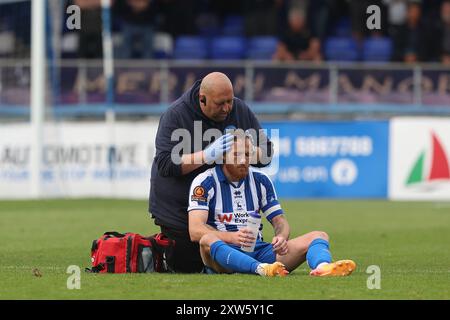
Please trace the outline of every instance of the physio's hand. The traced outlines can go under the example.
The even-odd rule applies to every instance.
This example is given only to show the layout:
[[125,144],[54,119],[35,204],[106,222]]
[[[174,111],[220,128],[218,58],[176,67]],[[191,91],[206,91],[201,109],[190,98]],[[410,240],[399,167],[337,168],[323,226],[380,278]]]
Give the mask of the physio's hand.
[[210,164],[222,158],[224,154],[230,150],[234,141],[234,137],[231,133],[227,133],[216,140],[207,147],[203,152],[203,158],[205,163]]
[[250,144],[250,164],[257,164],[258,162],[258,149],[254,141],[253,137],[249,131],[248,129],[245,133],[245,136],[249,138]]
[[246,130],[245,133],[245,137],[248,137],[250,141],[251,145],[252,153],[256,149],[256,145],[252,134],[251,134],[249,130]]
[[278,254],[281,255],[286,255],[288,252],[288,245],[286,239],[280,236],[275,236],[272,241],[271,243],[273,247],[273,251]]

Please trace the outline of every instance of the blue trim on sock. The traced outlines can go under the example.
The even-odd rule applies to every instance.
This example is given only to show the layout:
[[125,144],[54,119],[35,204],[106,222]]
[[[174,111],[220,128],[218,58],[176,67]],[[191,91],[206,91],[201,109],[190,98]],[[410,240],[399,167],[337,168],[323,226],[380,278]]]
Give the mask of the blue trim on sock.
[[312,241],[308,248],[306,257],[309,267],[313,270],[321,263],[325,262],[330,263],[332,260],[331,254],[329,250],[329,245],[328,241],[321,238],[317,238]]

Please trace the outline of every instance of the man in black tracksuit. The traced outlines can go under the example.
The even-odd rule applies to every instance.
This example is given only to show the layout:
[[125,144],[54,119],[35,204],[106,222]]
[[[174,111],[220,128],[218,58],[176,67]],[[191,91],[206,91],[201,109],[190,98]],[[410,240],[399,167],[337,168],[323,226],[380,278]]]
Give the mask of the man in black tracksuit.
[[[176,272],[190,273],[201,272],[203,267],[198,244],[191,242],[188,230],[188,215],[187,211],[190,185],[197,175],[207,169],[214,166],[213,162],[221,158],[231,145],[225,132],[232,128],[245,130],[249,129],[260,130],[261,126],[253,113],[243,101],[234,97],[231,81],[222,73],[214,72],[199,80],[186,92],[179,99],[175,101],[161,117],[156,137],[156,152],[151,171],[151,185],[149,203],[149,211],[162,232],[168,237],[176,241],[176,245],[173,254],[168,260],[169,266]],[[254,139],[257,146],[258,160],[255,166],[262,167],[270,163],[272,155],[272,144],[264,135],[264,139]],[[181,151],[176,147],[182,140],[176,133],[173,139],[172,135],[176,129],[184,129],[185,133],[189,132],[191,139],[187,140],[190,151]],[[222,136],[214,141],[203,141],[203,134],[209,129],[218,129]],[[194,133],[194,126],[198,129],[201,124],[201,131]],[[172,152],[175,146],[177,151]],[[195,142],[195,136],[199,141]]]

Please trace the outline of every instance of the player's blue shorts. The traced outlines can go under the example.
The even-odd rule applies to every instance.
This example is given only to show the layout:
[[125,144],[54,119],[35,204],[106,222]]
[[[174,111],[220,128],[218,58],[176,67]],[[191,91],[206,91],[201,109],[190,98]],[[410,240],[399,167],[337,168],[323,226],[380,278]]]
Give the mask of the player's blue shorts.
[[230,244],[230,246],[244,253],[245,254],[250,256],[256,260],[262,263],[268,263],[270,264],[275,262],[276,260],[276,253],[273,251],[273,247],[271,243],[268,243],[263,241],[257,240],[255,246],[254,252],[250,252],[242,251],[240,247],[241,246]]
[[[231,247],[242,252],[243,253],[249,256],[262,263],[268,263],[270,264],[276,262],[276,254],[273,250],[273,247],[271,243],[264,242],[257,239],[255,246],[254,252],[247,252],[241,250],[240,246],[231,244],[227,244]],[[216,273],[212,268],[205,266],[203,272],[209,274],[214,274]]]

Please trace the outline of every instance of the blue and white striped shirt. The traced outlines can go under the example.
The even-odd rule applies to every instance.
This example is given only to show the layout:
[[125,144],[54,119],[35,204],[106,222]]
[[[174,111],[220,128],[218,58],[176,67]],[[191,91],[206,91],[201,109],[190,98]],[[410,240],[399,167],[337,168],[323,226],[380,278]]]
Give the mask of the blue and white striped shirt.
[[[237,231],[245,226],[248,218],[248,213],[254,211],[260,213],[270,222],[275,217],[283,213],[276,194],[273,184],[267,175],[250,167],[248,176],[239,182],[237,186],[229,182],[222,170],[222,166],[216,166],[198,175],[192,182],[189,195],[189,203],[188,212],[195,210],[204,210],[208,211],[207,224],[220,231]],[[260,227],[259,239],[262,239],[262,223]]]

